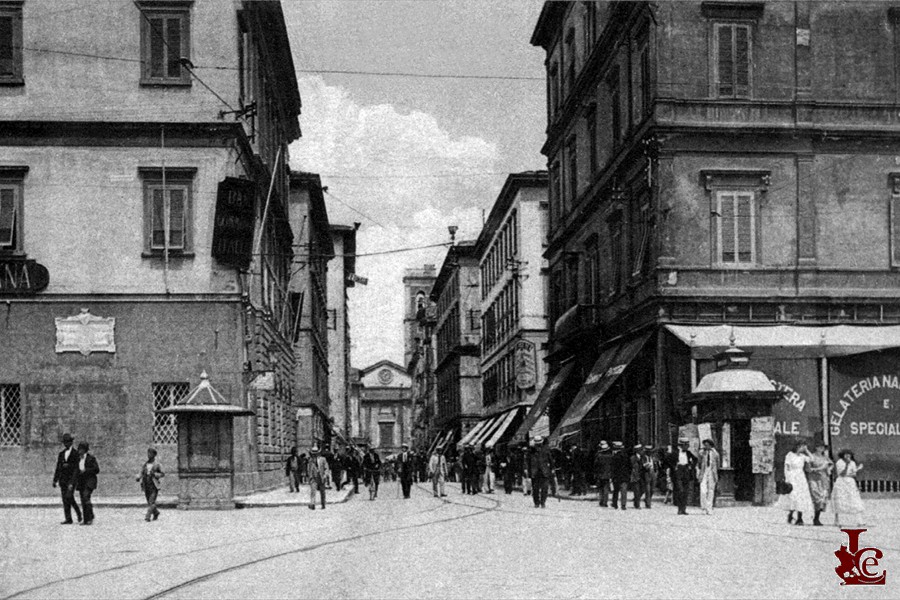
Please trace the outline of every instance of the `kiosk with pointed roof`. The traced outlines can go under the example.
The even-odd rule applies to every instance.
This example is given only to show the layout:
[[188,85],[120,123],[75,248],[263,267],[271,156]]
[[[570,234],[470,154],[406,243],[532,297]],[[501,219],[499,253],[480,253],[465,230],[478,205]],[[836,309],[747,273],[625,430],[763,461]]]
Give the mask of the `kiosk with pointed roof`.
[[252,410],[232,404],[210,384],[208,374],[204,371],[199,385],[183,400],[170,407],[156,411],[160,414],[177,414],[178,441],[179,493],[179,509],[231,509],[235,507],[233,489],[233,418],[241,416],[249,416],[255,414]]

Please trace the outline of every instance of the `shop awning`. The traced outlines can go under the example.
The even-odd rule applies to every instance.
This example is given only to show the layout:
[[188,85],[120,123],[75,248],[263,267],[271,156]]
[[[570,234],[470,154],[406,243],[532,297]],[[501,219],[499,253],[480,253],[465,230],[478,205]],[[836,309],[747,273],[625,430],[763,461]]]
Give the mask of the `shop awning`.
[[506,432],[509,431],[511,425],[517,416],[524,408],[515,408],[502,415],[498,425],[493,433],[485,442],[485,446],[488,448],[493,448],[503,437]]
[[588,377],[560,423],[551,435],[551,443],[555,442],[571,433],[579,431],[582,420],[608,390],[643,347],[650,335],[649,331],[637,337],[610,346],[605,349],[595,363]]
[[860,326],[856,325],[808,326],[782,325],[754,326],[708,325],[704,326],[684,325],[666,325],[666,329],[691,348],[692,358],[701,359],[712,358],[715,354],[732,345],[733,336],[735,346],[758,353],[776,355],[782,348],[792,357],[800,358],[845,356],[867,352],[900,347],[900,326]]
[[459,446],[464,446],[472,443],[475,438],[480,435],[484,428],[488,425],[488,420],[484,420],[478,422],[458,443]]
[[563,386],[572,373],[576,364],[574,360],[562,366],[555,376],[545,384],[531,408],[514,436],[514,440],[518,442],[527,442],[531,431],[540,418],[545,412],[549,404],[553,398]]
[[492,416],[492,417],[485,419],[485,425],[481,430],[477,436],[473,437],[470,443],[476,447],[480,447],[494,432],[501,419],[500,416]]

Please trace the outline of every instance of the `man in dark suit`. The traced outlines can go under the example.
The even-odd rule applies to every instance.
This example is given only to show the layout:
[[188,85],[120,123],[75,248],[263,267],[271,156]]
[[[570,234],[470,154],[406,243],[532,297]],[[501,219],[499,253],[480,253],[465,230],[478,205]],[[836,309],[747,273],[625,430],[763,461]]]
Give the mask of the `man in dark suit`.
[[414,457],[409,451],[409,446],[405,443],[401,445],[402,450],[397,458],[397,462],[402,490],[404,499],[409,499],[412,485],[413,471],[415,468]]
[[673,485],[673,501],[678,507],[678,515],[687,515],[686,508],[689,491],[693,484],[697,463],[697,457],[689,451],[689,438],[681,437],[678,441],[678,449],[669,454],[667,463],[671,473]]
[[540,436],[535,438],[535,450],[530,459],[530,465],[529,474],[532,479],[533,499],[535,507],[545,508],[546,501],[550,479],[553,475],[553,462],[551,455],[548,441]]
[[631,465],[628,453],[625,449],[623,443],[619,441],[614,441],[612,445],[614,452],[612,459],[612,469],[613,487],[612,506],[615,510],[618,504],[622,510],[626,510],[626,505],[628,489],[631,476]]
[[466,445],[463,453],[461,459],[463,486],[463,493],[473,495],[477,493],[477,489],[475,483],[477,476],[477,458],[474,453],[473,449],[471,445]]
[[609,485],[612,478],[612,462],[613,456],[611,452],[609,444],[604,439],[599,445],[594,464],[595,474],[597,480],[599,505],[607,508],[609,496]]
[[74,497],[74,484],[79,462],[79,453],[72,448],[73,438],[68,432],[61,437],[65,448],[59,454],[53,480],[53,487],[59,484],[63,506],[65,520],[60,524],[73,524],[71,512],[74,509],[78,522],[82,521],[81,511]]
[[75,489],[79,491],[80,498],[83,511],[83,518],[82,525],[91,525],[94,519],[94,513],[91,500],[91,496],[97,485],[97,475],[99,471],[98,463],[95,457],[89,453],[89,446],[87,442],[80,442],[78,445],[78,452],[79,456],[78,469],[75,480]]

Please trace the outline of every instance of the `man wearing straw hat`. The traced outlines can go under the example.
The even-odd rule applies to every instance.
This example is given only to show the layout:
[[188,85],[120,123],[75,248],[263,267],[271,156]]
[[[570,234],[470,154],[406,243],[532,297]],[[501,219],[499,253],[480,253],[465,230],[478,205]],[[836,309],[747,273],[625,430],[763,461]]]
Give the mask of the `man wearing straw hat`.
[[437,446],[433,451],[428,464],[428,473],[432,481],[433,493],[434,497],[445,497],[445,482],[447,475],[447,464],[445,456],[443,454],[443,446]]
[[310,451],[310,458],[307,465],[307,474],[309,483],[310,495],[309,508],[315,511],[316,491],[318,491],[320,495],[322,509],[326,509],[326,495],[325,476],[328,470],[328,466],[326,458],[321,454],[318,445],[313,445]]

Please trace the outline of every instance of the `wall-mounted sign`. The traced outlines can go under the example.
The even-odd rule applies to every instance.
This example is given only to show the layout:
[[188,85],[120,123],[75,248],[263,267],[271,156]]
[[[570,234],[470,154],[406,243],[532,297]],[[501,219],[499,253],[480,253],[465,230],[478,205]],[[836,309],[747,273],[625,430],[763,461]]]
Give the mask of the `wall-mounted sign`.
[[751,418],[750,444],[752,456],[752,474],[769,474],[775,469],[775,419],[771,415]]
[[115,318],[103,318],[89,314],[89,309],[81,309],[80,315],[63,318],[56,318],[56,353],[73,352],[79,352],[85,356],[93,352],[102,352],[115,353]]
[[250,267],[255,223],[254,206],[254,182],[246,180],[228,177],[219,183],[217,197],[211,253],[213,257],[223,264],[243,269]]
[[49,282],[49,274],[47,269],[34,260],[17,257],[0,259],[0,295],[23,295],[34,294],[46,288]]
[[516,384],[519,389],[528,389],[534,387],[537,381],[535,348],[535,344],[528,340],[519,340],[515,346],[515,354]]
[[275,375],[274,371],[263,371],[258,373],[250,384],[251,389],[259,391],[271,391],[275,390]]

